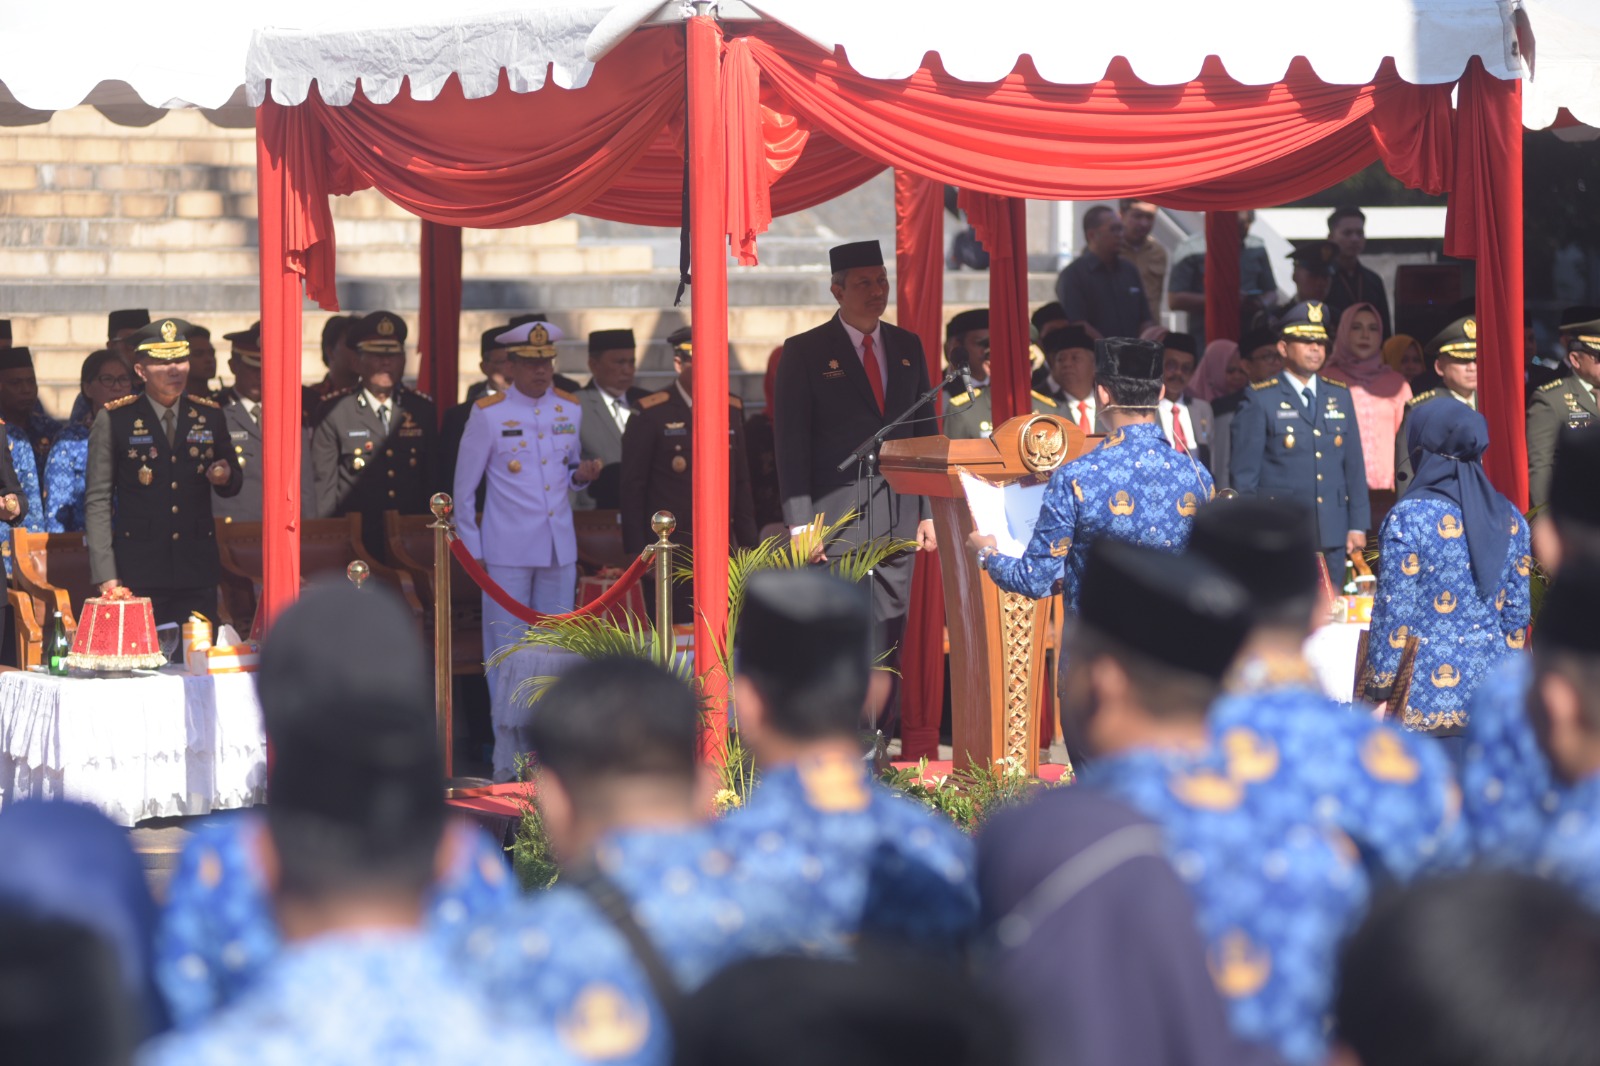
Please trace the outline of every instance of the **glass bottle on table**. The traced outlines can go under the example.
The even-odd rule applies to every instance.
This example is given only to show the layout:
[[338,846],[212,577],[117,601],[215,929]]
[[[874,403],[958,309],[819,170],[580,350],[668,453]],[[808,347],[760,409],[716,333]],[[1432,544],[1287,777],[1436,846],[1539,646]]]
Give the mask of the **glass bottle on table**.
[[68,672],[67,658],[72,647],[67,637],[63,617],[57,609],[54,613],[53,630],[47,651],[48,673],[57,676],[66,676]]

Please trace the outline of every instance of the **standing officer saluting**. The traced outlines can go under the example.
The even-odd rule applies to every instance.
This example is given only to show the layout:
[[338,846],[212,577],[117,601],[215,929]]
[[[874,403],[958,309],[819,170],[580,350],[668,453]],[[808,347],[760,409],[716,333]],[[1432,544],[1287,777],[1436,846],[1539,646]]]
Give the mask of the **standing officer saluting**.
[[382,558],[385,537],[383,514],[388,509],[404,514],[429,514],[429,499],[436,486],[437,424],[436,410],[432,398],[404,386],[406,324],[397,314],[379,310],[349,325],[343,340],[357,352],[360,381],[357,388],[330,393],[317,410],[312,450],[319,516],[342,516],[354,510],[362,515],[363,541],[368,551]]
[[[537,320],[512,328],[494,339],[512,355],[508,390],[479,398],[469,415],[458,455],[453,496],[464,503],[455,513],[459,538],[469,553],[484,564],[489,577],[520,602],[544,614],[565,613],[574,609],[577,549],[569,492],[581,490],[598,476],[602,463],[597,459],[580,461],[582,409],[576,395],[552,387],[558,328]],[[491,670],[491,714],[496,719],[494,761],[496,781],[511,780],[515,752],[530,750],[522,719],[511,720],[516,711],[495,692],[496,678]],[[520,632],[524,626],[485,593],[483,600],[483,637],[485,662]],[[470,502],[480,480],[488,481],[481,530]]]
[[[678,379],[669,388],[643,396],[623,435],[621,456],[620,511],[624,549],[632,556],[655,540],[650,531],[649,517],[658,510],[670,511],[677,520],[674,542],[690,545],[693,532],[692,363],[692,330],[685,326],[668,336]],[[730,547],[753,547],[759,539],[745,448],[741,399],[729,395]],[[680,624],[692,621],[692,585],[681,581],[674,586],[673,617]],[[654,612],[654,585],[645,582],[647,607]]]
[[96,416],[90,430],[85,503],[91,578],[104,594],[124,583],[151,600],[156,624],[184,622],[193,611],[215,618],[219,562],[213,524],[211,495],[233,496],[243,484],[220,409],[209,398],[184,395],[188,374],[188,323],[172,318],[151,323],[124,340],[146,390],[109,403]]
[[1327,559],[1333,581],[1341,583],[1345,554],[1366,547],[1370,512],[1363,455],[1352,398],[1347,384],[1318,375],[1328,355],[1327,304],[1308,300],[1291,308],[1280,321],[1278,348],[1285,361],[1282,373],[1250,386],[1234,418],[1231,431],[1231,471],[1233,487],[1242,495],[1296,501],[1315,513],[1319,548]]

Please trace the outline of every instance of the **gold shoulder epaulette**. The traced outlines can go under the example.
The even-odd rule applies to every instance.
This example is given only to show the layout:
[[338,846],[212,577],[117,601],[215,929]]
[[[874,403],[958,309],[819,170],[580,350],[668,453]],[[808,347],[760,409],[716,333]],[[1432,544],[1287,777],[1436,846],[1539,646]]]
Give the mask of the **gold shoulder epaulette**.
[[1052,408],[1058,407],[1057,402],[1051,397],[1036,391],[1032,391],[1031,395],[1036,400],[1043,403]]
[[124,396],[109,402],[104,405],[105,410],[112,410],[120,408],[133,402],[139,398],[139,394],[135,393]]
[[1537,390],[1538,392],[1550,391],[1562,386],[1566,383],[1565,377],[1555,379],[1540,386]]
[[973,399],[974,395],[981,394],[976,392],[962,392],[950,398],[949,402],[951,406],[958,407],[967,404]]
[[321,402],[325,403],[343,398],[354,393],[353,388],[341,388],[329,392],[323,395]]
[[405,391],[410,394],[421,399],[432,403],[433,399],[431,395],[415,388],[407,388]]
[[730,394],[729,400],[730,406],[741,411],[743,408],[743,402],[741,398]]
[[507,398],[507,394],[503,392],[498,392],[481,396],[475,403],[476,407],[481,408],[487,408],[503,401]]
[[190,394],[187,397],[190,401],[216,409],[219,408],[219,404],[208,397]]
[[1415,396],[1406,403],[1408,408],[1430,399],[1438,395],[1438,389],[1429,389]]
[[1324,376],[1321,380],[1327,384],[1348,390],[1349,386],[1345,382],[1335,379],[1329,378]]
[[579,402],[577,397],[573,394],[560,388],[555,388],[551,391],[559,398],[569,402],[575,403]]
[[1251,387],[1254,390],[1259,391],[1279,384],[1279,378],[1274,377],[1264,381],[1252,384]]
[[641,409],[647,410],[666,402],[671,398],[669,392],[663,390],[651,394],[644,397],[638,402]]

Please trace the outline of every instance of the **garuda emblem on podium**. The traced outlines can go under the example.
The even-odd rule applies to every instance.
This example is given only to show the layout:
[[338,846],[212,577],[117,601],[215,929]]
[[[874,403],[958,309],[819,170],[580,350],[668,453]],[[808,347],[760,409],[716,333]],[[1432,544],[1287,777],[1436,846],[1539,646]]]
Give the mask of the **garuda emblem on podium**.
[[1030,419],[1024,426],[1020,435],[1020,457],[1025,467],[1031,472],[1037,474],[1049,473],[1058,467],[1065,458],[1068,446],[1066,433],[1061,423],[1052,417],[1040,415]]

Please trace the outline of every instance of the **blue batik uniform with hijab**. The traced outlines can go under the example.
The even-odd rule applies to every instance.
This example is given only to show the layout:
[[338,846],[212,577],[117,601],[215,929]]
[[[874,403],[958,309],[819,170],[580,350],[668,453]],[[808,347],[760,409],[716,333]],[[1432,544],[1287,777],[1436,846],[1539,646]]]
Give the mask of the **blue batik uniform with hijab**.
[[[281,951],[282,942],[257,856],[257,836],[266,832],[265,818],[243,811],[200,824],[186,844],[169,881],[156,941],[155,973],[175,1023],[180,1029],[196,1025],[249,989]],[[515,887],[501,850],[478,827],[454,822],[445,829],[454,842],[451,867],[435,887],[429,901],[428,932],[448,944],[468,923],[498,912],[515,897]]]
[[50,449],[45,468],[43,492],[48,508],[44,531],[51,533],[83,532],[86,527],[85,496],[87,476],[88,443],[91,420],[86,411],[84,418],[63,425]]
[[1525,648],[1530,618],[1530,534],[1520,512],[1491,486],[1480,459],[1489,442],[1486,422],[1481,415],[1462,404],[1432,404],[1413,409],[1407,436],[1415,473],[1406,492],[1386,518],[1380,531],[1380,568],[1370,629],[1368,699],[1388,700],[1408,636],[1420,637],[1412,683],[1399,717],[1406,728],[1442,736],[1460,736],[1468,720],[1468,704],[1478,684],[1500,660]]
[[130,1003],[134,1005],[140,1038],[156,1035],[168,1027],[168,1013],[155,983],[153,939],[158,915],[141,863],[131,848],[127,832],[92,807],[63,800],[8,802],[0,817],[0,908],[77,923],[100,935],[116,952]]
[[[26,502],[26,512],[20,524],[30,532],[45,532],[49,525],[42,492],[41,465],[37,448],[47,452],[61,427],[58,421],[50,417],[36,404],[25,423],[4,422],[13,467]],[[0,370],[17,369],[33,369],[32,355],[27,347],[0,350]],[[12,565],[10,540],[7,536],[2,551],[7,575],[11,573]]]

